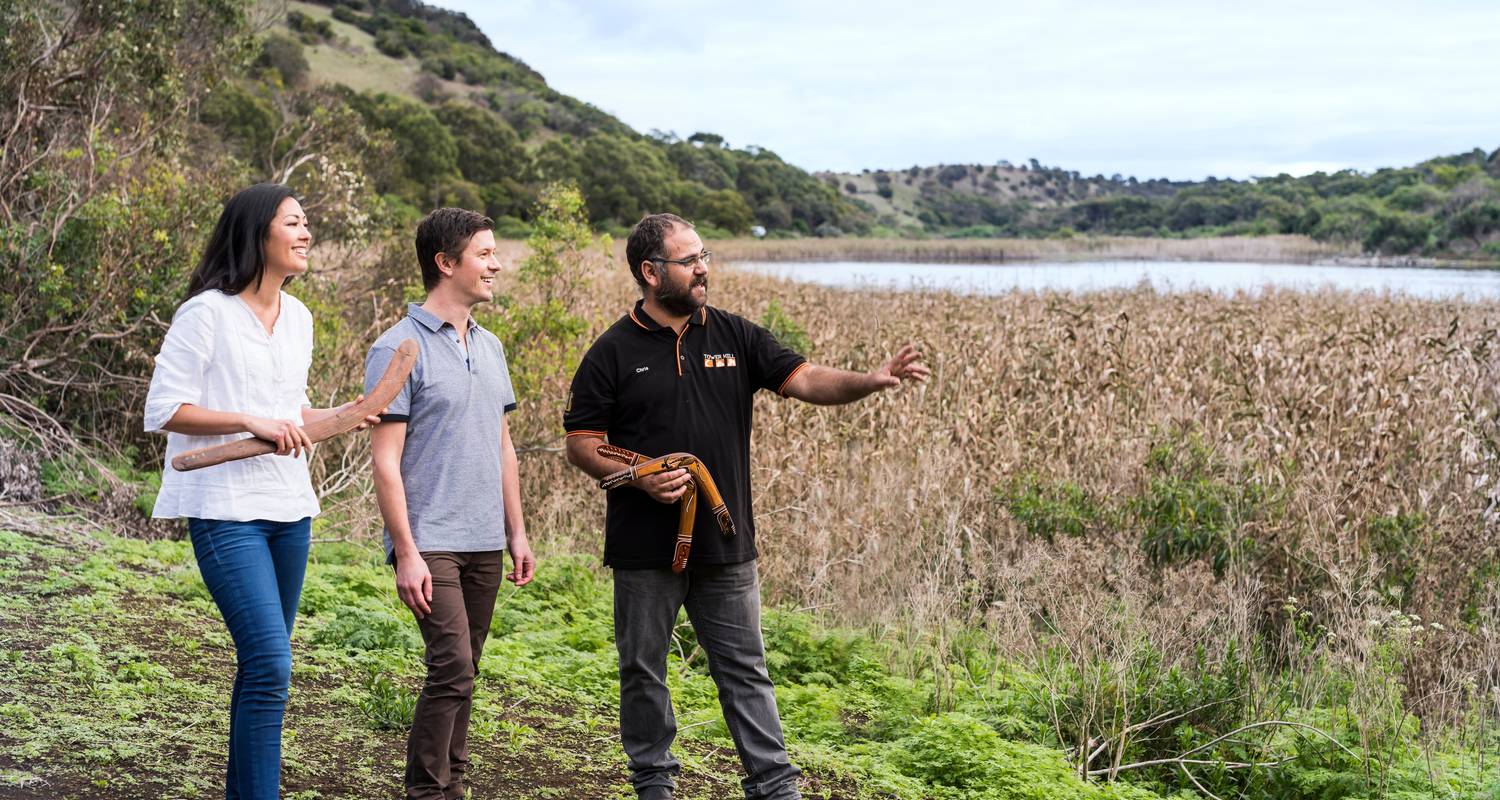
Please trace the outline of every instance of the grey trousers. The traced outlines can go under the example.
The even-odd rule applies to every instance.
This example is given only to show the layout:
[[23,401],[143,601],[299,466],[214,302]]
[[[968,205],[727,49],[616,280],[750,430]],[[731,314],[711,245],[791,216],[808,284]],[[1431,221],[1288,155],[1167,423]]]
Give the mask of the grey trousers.
[[622,745],[628,757],[632,783],[641,798],[669,798],[681,765],[669,752],[677,730],[666,680],[666,660],[678,609],[685,607],[718,689],[720,706],[747,776],[741,781],[746,799],[793,800],[800,797],[795,783],[801,771],[791,764],[786,751],[773,688],[767,672],[760,622],[760,593],[755,560],[737,564],[693,566],[679,574],[666,569],[614,570],[614,621],[620,676]]

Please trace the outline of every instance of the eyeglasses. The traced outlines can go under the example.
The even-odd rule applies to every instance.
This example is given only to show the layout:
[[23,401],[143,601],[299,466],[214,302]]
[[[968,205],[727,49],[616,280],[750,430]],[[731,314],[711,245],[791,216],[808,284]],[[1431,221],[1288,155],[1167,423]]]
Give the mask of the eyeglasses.
[[697,255],[681,259],[673,259],[657,258],[651,259],[654,263],[661,264],[673,264],[685,266],[691,268],[701,261],[702,265],[706,267],[710,266],[712,258],[712,253],[706,250]]

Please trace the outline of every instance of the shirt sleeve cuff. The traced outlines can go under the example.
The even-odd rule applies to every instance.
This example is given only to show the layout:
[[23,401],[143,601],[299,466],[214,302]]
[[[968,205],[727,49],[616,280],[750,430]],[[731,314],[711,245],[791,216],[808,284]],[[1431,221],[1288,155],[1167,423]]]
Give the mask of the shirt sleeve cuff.
[[776,391],[778,395],[785,397],[787,387],[793,379],[801,372],[810,366],[810,362],[804,360],[793,369],[781,383]]
[[189,401],[168,401],[148,404],[144,417],[144,428],[147,433],[166,433],[164,426],[173,418],[178,410]]

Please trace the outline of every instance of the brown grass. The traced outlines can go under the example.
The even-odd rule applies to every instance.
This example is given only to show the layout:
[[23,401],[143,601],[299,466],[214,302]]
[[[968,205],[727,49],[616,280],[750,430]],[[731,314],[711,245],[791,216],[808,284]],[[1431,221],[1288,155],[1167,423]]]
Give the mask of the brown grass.
[[709,242],[710,248],[729,261],[897,261],[953,263],[991,263],[1021,260],[1079,260],[1102,259],[1192,261],[1232,261],[1308,263],[1358,257],[1358,251],[1296,235],[1183,239],[1084,236],[1062,239],[929,239],[925,240],[844,238],[771,240],[733,239]]
[[[768,600],[816,608],[832,622],[862,626],[899,642],[939,645],[962,630],[986,630],[999,656],[1032,664],[1060,641],[1089,658],[1106,658],[1144,640],[1178,664],[1192,659],[1195,646],[1271,641],[1273,662],[1305,670],[1308,702],[1332,700],[1373,718],[1388,695],[1349,698],[1313,666],[1341,665],[1378,687],[1403,677],[1409,701],[1454,722],[1498,685],[1487,661],[1500,645],[1500,626],[1473,621],[1496,617],[1497,596],[1483,594],[1500,561],[1496,504],[1500,494],[1500,365],[1495,355],[1500,305],[1270,291],[1258,295],[1160,294],[1140,289],[1087,295],[1036,294],[966,297],[943,293],[847,292],[717,268],[711,302],[757,320],[773,299],[807,328],[816,363],[869,370],[906,341],[919,343],[934,371],[930,382],[831,409],[763,396],[758,400],[754,444],[755,519]],[[1259,512],[1243,520],[1238,532],[1255,540],[1254,554],[1219,578],[1201,561],[1160,569],[1143,557],[1132,501],[1149,492],[1148,453],[1158,443],[1198,441],[1227,482],[1265,488]],[[522,459],[528,525],[540,552],[600,552],[604,495],[561,458],[560,415],[569,374],[560,373],[512,419]],[[1072,484],[1118,513],[1078,537],[1036,538],[996,498],[996,488],[1029,473]],[[616,319],[637,296],[623,266],[589,272],[572,305],[591,322],[590,338]],[[1421,516],[1421,530],[1397,552],[1369,541],[1372,521],[1401,514]],[[377,536],[372,502],[356,493],[344,511],[354,534]],[[363,333],[334,361],[349,372],[371,333]],[[1410,591],[1391,595],[1387,577],[1410,568]],[[910,647],[913,673],[942,647]],[[1041,613],[1058,627],[1042,636],[1034,623]],[[1420,617],[1391,623],[1394,609]]]

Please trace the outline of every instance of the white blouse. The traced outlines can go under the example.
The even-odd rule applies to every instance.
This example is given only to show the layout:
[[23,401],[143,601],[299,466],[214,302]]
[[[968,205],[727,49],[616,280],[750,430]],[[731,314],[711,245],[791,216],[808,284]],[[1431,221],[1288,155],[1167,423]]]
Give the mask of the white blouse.
[[[241,297],[212,290],[194,296],[177,308],[155,364],[144,412],[145,431],[159,433],[183,404],[274,419],[291,419],[301,424],[301,408],[310,406],[306,381],[314,342],[311,314],[300,301],[282,291],[280,314],[270,335]],[[172,468],[171,460],[180,453],[250,437],[248,433],[196,437],[167,431],[166,462],[153,513],[156,518],[190,517],[230,521],[263,520],[289,522],[318,514],[320,510],[310,479],[306,458],[267,454],[182,473]]]

